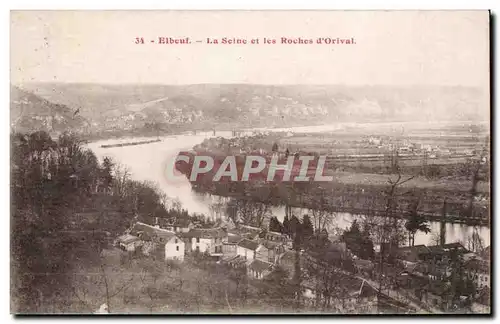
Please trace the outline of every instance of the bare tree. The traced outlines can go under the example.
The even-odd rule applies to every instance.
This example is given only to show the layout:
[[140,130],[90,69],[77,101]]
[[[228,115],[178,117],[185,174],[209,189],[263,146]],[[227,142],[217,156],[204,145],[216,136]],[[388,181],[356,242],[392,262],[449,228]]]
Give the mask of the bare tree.
[[333,210],[326,199],[324,193],[317,199],[313,198],[313,203],[316,208],[308,210],[313,221],[314,228],[316,233],[320,233],[324,230],[328,230],[333,223],[337,215]]
[[467,247],[469,250],[477,253],[482,251],[484,247],[484,241],[479,235],[477,227],[475,227],[473,231],[472,235],[467,238]]
[[380,296],[382,293],[384,281],[386,283],[386,268],[384,265],[387,260],[386,257],[391,256],[394,248],[400,241],[404,240],[403,220],[398,209],[397,189],[405,183],[412,180],[415,176],[411,176],[403,180],[401,173],[398,173],[397,178],[394,180],[390,178],[388,180],[388,188],[385,192],[386,198],[386,203],[383,217],[377,217],[378,223],[371,223],[375,228],[375,232],[380,245],[379,258],[378,293],[380,303]]
[[259,227],[263,227],[270,217],[270,209],[269,205],[260,202],[256,202],[248,199],[232,199],[227,206],[232,210],[228,210],[228,214],[231,219],[236,220],[235,224],[236,223],[242,223],[248,225]]
[[115,178],[113,191],[113,195],[117,195],[122,198],[125,197],[126,190],[129,183],[130,177],[130,172],[128,168],[118,163],[115,163],[114,168],[114,178]]
[[210,204],[209,209],[212,215],[211,215],[213,219],[217,220],[222,218],[222,214],[223,215],[227,205],[224,197],[219,196],[217,199]]

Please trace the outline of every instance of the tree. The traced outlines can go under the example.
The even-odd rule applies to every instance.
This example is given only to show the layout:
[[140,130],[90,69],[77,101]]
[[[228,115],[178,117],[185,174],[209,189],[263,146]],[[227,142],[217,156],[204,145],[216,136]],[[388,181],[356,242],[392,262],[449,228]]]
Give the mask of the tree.
[[290,228],[291,238],[293,239],[293,243],[294,249],[299,249],[303,241],[302,225],[300,221],[296,216],[292,216],[289,223],[290,223]]
[[313,236],[308,240],[307,244],[308,250],[316,252],[320,251],[324,251],[327,247],[329,247],[331,243],[328,237],[328,233],[325,228],[320,232],[315,232]]
[[111,189],[113,181],[113,171],[114,163],[110,157],[105,157],[103,160],[101,176],[103,185],[106,191]]
[[260,202],[256,202],[248,199],[232,199],[228,204],[227,210],[232,214],[231,219],[236,218],[236,222],[258,227],[262,227],[265,221],[269,218],[270,214],[270,209],[269,205]]
[[290,221],[288,215],[285,215],[283,222],[283,233],[291,237],[292,233],[291,230],[291,226]]
[[278,152],[279,148],[277,142],[275,142],[272,147],[272,152]]
[[370,229],[368,224],[365,224],[365,225],[362,232],[361,233],[361,246],[360,257],[364,259],[369,259],[369,260],[373,259],[375,253],[373,240],[371,238]]
[[413,206],[410,213],[410,218],[405,222],[405,227],[408,232],[408,242],[409,246],[414,246],[415,242],[415,236],[418,231],[424,232],[426,234],[430,232],[430,227],[427,221],[424,217],[419,214],[418,210],[419,200]]
[[333,222],[335,215],[333,211],[329,210],[329,206],[328,202],[325,198],[326,194],[320,194],[318,199],[312,197],[314,205],[318,208],[310,209],[310,213],[312,217],[313,225],[315,231],[320,232],[324,229],[327,229]]
[[480,253],[483,250],[484,246],[484,241],[479,235],[477,227],[475,227],[473,231],[473,234],[467,240],[467,248],[471,251],[476,253]]
[[309,216],[307,214],[303,216],[302,227],[302,233],[304,240],[307,240],[313,236],[314,232],[313,224],[312,223]]
[[283,231],[283,226],[279,220],[278,221],[277,217],[272,217],[270,218],[269,227],[269,231],[274,232],[282,233]]
[[350,261],[346,255],[336,255],[332,257],[325,249],[305,256],[304,276],[313,286],[309,288],[314,290],[315,296],[314,307],[319,310],[326,311],[331,310],[332,308],[343,311],[346,307],[346,303],[349,296],[348,286],[350,281],[343,268],[344,264]]
[[351,250],[355,255],[358,255],[361,249],[360,245],[361,243],[361,230],[359,225],[356,219],[355,219],[351,225],[351,227],[343,233],[342,239],[346,244],[347,248]]
[[447,296],[449,296],[452,309],[463,305],[460,305],[461,297],[464,296],[466,297],[466,301],[470,301],[473,299],[476,289],[474,282],[467,274],[465,270],[465,262],[462,256],[455,248],[450,251],[450,268],[451,272],[448,279],[450,283],[449,290]]
[[[385,210],[383,217],[374,217],[375,221],[372,226],[375,227],[379,241],[380,246],[379,261],[379,266],[378,291],[380,295],[382,292],[382,284],[384,280],[386,270],[384,266],[385,262],[389,260],[393,255],[394,248],[398,246],[399,242],[403,239],[400,233],[404,232],[402,229],[402,220],[398,211],[398,200],[397,189],[405,183],[412,180],[414,176],[409,177],[402,181],[402,175],[398,170],[398,177],[394,180],[390,178],[388,180],[389,187],[384,191],[386,198]],[[377,302],[381,302],[379,298]]]
[[365,259],[369,259],[373,258],[374,254],[374,245],[372,240],[371,240],[368,226],[367,223],[362,231],[359,224],[355,219],[350,228],[343,233],[342,238],[345,243],[347,247],[352,253],[360,258]]
[[[11,134],[11,149],[13,169],[11,181],[12,266],[13,280],[12,295],[14,312],[29,313],[62,311],[67,312],[81,311],[82,303],[72,304],[75,294],[73,274],[91,270],[97,283],[91,282],[89,286],[99,286],[101,295],[105,289],[108,311],[113,311],[113,305],[109,301],[116,292],[113,281],[124,278],[96,264],[109,237],[115,237],[129,227],[134,215],[130,212],[137,208],[140,212],[157,214],[165,212],[156,188],[147,183],[131,181],[127,175],[110,177],[113,164],[111,160],[106,160],[100,165],[96,156],[82,145],[81,141],[73,134],[63,133],[56,142],[45,132],[37,132],[30,135]],[[98,185],[104,181],[111,181],[112,190],[98,192]],[[80,217],[83,212],[93,214],[89,217]],[[80,269],[83,263],[87,269]]]

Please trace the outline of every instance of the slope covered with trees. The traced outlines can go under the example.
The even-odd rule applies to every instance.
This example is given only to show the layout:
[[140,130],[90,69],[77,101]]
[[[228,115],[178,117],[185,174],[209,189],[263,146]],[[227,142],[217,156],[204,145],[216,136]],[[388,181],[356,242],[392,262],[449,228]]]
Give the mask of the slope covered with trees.
[[84,269],[101,264],[101,254],[104,248],[136,220],[148,220],[150,216],[167,218],[187,214],[178,208],[174,210],[169,208],[167,198],[149,183],[132,181],[126,171],[121,170],[107,157],[101,163],[90,150],[84,148],[77,136],[67,133],[62,134],[57,140],[53,140],[47,132],[40,131],[29,134],[11,133],[11,270],[12,311],[25,313],[38,312],[64,312],[79,310],[69,303],[79,285],[76,276]]

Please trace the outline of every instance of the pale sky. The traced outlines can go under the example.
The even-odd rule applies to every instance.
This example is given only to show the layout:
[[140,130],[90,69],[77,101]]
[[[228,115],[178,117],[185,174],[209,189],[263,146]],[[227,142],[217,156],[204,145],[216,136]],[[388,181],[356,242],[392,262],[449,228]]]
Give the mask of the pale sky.
[[[153,83],[168,84],[224,83],[284,84],[407,85],[456,85],[489,87],[489,17],[487,11],[376,11],[252,11],[192,11],[12,11],[11,16],[11,83],[39,82]],[[208,37],[266,38],[297,37],[314,40],[319,37],[344,38],[355,37],[356,45],[212,45],[194,42]],[[193,45],[162,45],[148,43],[159,36],[190,37]],[[135,37],[144,37],[146,45],[134,45]]]

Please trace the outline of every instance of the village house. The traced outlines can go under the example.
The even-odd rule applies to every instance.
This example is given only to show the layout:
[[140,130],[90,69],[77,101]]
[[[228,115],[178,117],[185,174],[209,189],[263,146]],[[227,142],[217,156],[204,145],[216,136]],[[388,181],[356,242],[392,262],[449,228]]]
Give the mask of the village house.
[[271,273],[273,266],[273,264],[258,259],[254,259],[256,260],[251,261],[249,265],[247,267],[247,275],[256,279],[261,279]]
[[[284,243],[280,242],[267,241],[267,240],[262,239],[258,241],[261,244],[267,249],[267,255],[262,253],[258,253],[258,258],[264,261],[270,262],[272,263],[276,263],[279,256],[284,253],[287,249]],[[266,256],[268,258],[265,260]]]
[[455,252],[460,255],[463,255],[469,252],[461,243],[456,242],[452,243],[445,244],[441,246],[441,245],[428,246],[429,252],[429,256],[425,259],[435,262],[450,262],[451,256],[453,252]]
[[142,241],[137,237],[129,234],[125,234],[117,238],[116,242],[119,247],[126,251],[133,252],[139,247],[142,246]]
[[223,256],[223,243],[228,241],[228,233],[224,230],[220,228],[212,228],[208,229],[198,228],[196,229],[191,229],[188,233],[184,233],[183,237],[190,241],[191,252],[206,253],[210,254],[212,256]]
[[186,233],[190,231],[194,226],[191,220],[187,218],[177,218],[172,221],[170,221],[164,225],[160,226],[163,227],[168,230],[178,233]]
[[237,235],[231,234],[232,235],[228,235],[228,237],[227,242],[223,242],[222,245],[222,252],[224,256],[224,257],[229,256],[236,256],[237,254],[237,243],[239,243],[242,239],[241,237]]
[[235,269],[241,269],[246,268],[247,262],[244,258],[238,255],[234,255],[236,256],[223,256],[219,262],[227,265]]
[[411,246],[401,247],[397,249],[396,254],[399,259],[410,263],[416,263],[423,260],[427,259],[428,255],[430,254],[430,250],[424,245],[414,245],[416,246]]
[[129,235],[139,238],[142,242],[142,250],[143,254],[148,255],[154,254],[159,255],[166,260],[176,260],[183,261],[185,252],[184,242],[182,240],[176,233],[164,229],[139,222],[137,222],[131,229]]
[[373,136],[370,136],[368,140],[369,144],[376,145],[380,145],[382,141],[381,138]]
[[269,231],[265,233],[264,238],[265,240],[278,243],[284,243],[284,244],[290,241],[291,241],[286,235],[281,233],[270,231]]
[[406,271],[411,274],[414,278],[416,277],[423,278],[427,280],[438,281],[442,281],[450,274],[450,270],[446,262],[440,261],[435,262],[431,260],[426,260],[428,261],[423,261],[416,263],[406,265]]
[[256,241],[249,240],[247,239],[243,239],[237,244],[236,249],[236,254],[242,257],[249,262],[259,258],[262,261],[268,261],[268,249],[261,244]]

